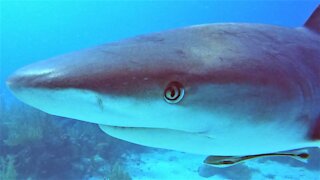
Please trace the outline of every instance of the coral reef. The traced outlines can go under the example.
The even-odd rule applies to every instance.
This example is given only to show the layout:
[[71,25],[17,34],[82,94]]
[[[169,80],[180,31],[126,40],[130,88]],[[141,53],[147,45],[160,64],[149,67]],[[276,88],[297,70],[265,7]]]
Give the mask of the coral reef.
[[19,104],[14,106],[9,107],[8,110],[4,111],[1,117],[1,122],[7,127],[8,131],[7,139],[3,141],[6,145],[11,146],[23,145],[26,144],[41,140],[42,139],[50,121],[51,117],[46,114],[30,108],[26,108],[22,105]]
[[23,122],[19,124],[14,124],[12,123],[8,125],[10,130],[9,133],[8,138],[4,141],[6,145],[10,146],[14,146],[21,145],[29,143],[33,141],[37,141],[42,139],[43,137],[43,132],[44,130],[42,124],[44,124],[40,121],[33,121],[38,124],[34,126],[32,122]]
[[107,177],[108,180],[131,180],[132,178],[130,176],[125,170],[123,166],[118,160],[111,168],[109,175]]
[[17,179],[17,172],[15,168],[15,157],[11,155],[7,155],[6,157],[0,157],[0,179],[5,180],[13,180]]
[[[124,166],[117,164],[117,160],[120,163],[123,159],[123,155],[129,153],[137,153],[145,151],[142,147],[121,141],[110,137],[104,133],[94,124],[86,123],[49,115],[15,101],[9,103],[2,100],[1,104],[0,129],[0,157],[6,157],[1,159],[1,173],[7,177],[11,174],[12,179],[75,179],[88,179],[91,177],[106,177],[111,172],[112,177],[120,177],[128,179],[129,176],[123,171]],[[7,156],[14,153],[14,158]]]

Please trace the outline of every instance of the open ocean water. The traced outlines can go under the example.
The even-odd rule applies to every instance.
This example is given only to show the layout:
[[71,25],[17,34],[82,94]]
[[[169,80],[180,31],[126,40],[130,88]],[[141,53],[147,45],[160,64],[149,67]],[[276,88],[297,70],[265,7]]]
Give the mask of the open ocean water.
[[301,27],[320,2],[315,0],[288,1],[284,0],[250,1],[187,1],[182,0],[176,1],[120,1],[58,0],[31,1],[0,0],[0,98],[0,180],[26,179],[30,180],[43,179],[58,180],[67,179],[89,179],[93,180],[102,179],[118,180],[133,179],[184,179],[290,179],[320,180],[320,156],[319,149],[315,148],[310,149],[311,157],[307,163],[284,157],[262,158],[226,168],[216,168],[202,164],[205,156],[140,146],[111,137],[100,130],[97,125],[47,114],[24,104],[19,101],[10,93],[5,84],[7,77],[17,69],[34,62],[54,56],[138,35],[168,30],[191,25],[214,23],[240,22],[270,24],[288,27]]

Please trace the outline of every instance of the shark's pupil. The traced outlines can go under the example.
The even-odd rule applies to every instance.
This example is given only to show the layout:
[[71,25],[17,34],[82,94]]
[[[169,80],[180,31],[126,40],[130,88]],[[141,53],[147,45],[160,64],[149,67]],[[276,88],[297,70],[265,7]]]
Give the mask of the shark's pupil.
[[175,95],[175,90],[171,90],[171,97],[174,97]]
[[180,90],[175,87],[169,87],[167,92],[168,94],[168,99],[175,100],[177,97],[178,99],[179,93],[180,95]]
[[165,89],[164,93],[164,97],[167,102],[170,103],[176,103],[180,101],[183,98],[184,94],[184,89],[181,83],[174,81],[175,82],[170,82]]

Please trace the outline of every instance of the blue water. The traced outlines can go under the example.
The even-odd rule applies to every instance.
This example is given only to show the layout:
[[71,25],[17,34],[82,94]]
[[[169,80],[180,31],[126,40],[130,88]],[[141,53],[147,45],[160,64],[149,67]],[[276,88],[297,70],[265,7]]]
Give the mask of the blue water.
[[[1,52],[0,87],[1,106],[0,133],[0,173],[6,172],[4,167],[8,167],[10,157],[14,157],[14,168],[17,174],[11,178],[26,179],[26,178],[37,179],[84,179],[109,177],[111,170],[103,165],[108,163],[112,166],[115,162],[123,160],[123,154],[140,154],[155,150],[151,148],[146,148],[110,138],[93,125],[51,116],[45,114],[19,103],[9,92],[5,86],[5,79],[15,70],[25,65],[57,55],[141,34],[149,33],[191,25],[207,23],[228,22],[243,22],[271,24],[289,27],[297,27],[301,26],[320,2],[313,0],[303,1],[169,1],[35,1],[0,1],[0,31]],[[37,130],[34,136],[30,135],[30,139],[17,140],[17,134],[30,130],[29,124],[47,128],[48,124],[53,128]],[[313,170],[320,170],[320,165],[315,162],[307,167],[300,164],[291,163],[291,165]],[[103,159],[101,164],[92,159],[98,154]],[[204,175],[199,172],[199,178],[205,176],[213,176],[214,173]],[[17,129],[23,122],[27,122],[23,128]],[[10,138],[17,141],[8,143]],[[108,148],[108,152],[102,152],[104,148]],[[281,163],[290,163],[281,159]],[[0,179],[6,176],[0,174]],[[40,123],[35,119],[41,119]],[[314,179],[320,178],[314,175]],[[103,168],[107,169],[103,173]]]

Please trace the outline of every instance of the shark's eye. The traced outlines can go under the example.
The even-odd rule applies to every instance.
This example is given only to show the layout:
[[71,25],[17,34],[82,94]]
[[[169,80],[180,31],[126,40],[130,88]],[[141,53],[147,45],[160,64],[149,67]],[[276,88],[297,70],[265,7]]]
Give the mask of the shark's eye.
[[177,103],[182,100],[182,99],[184,95],[184,88],[182,84],[178,82],[174,81],[175,82],[170,82],[167,86],[164,91],[164,99],[169,103]]

